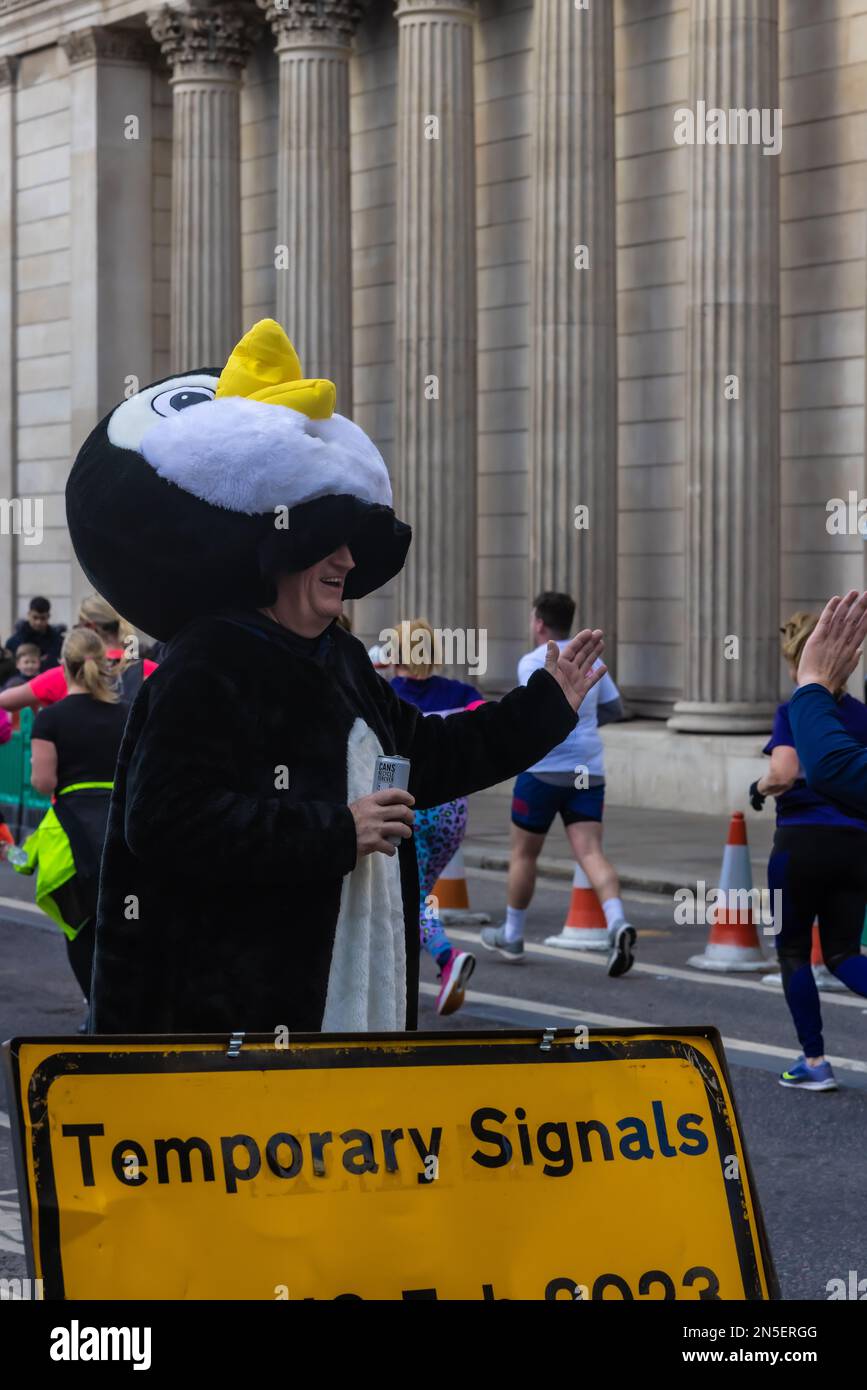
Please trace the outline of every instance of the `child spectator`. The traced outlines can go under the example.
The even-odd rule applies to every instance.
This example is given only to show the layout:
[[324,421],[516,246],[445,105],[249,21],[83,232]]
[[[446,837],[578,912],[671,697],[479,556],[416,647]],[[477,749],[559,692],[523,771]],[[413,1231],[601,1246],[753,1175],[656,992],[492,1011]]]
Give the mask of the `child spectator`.
[[39,647],[31,643],[21,643],[14,652],[16,673],[10,676],[0,688],[4,690],[13,688],[27,683],[40,672],[41,654]]
[[[76,627],[95,630],[106,646],[106,656],[119,676],[121,698],[131,704],[143,680],[156,670],[156,662],[148,658],[128,660],[128,648],[133,647],[134,630],[99,595],[94,594],[81,601]],[[47,671],[42,671],[30,680],[13,688],[0,688],[0,708],[15,712],[26,707],[50,706],[67,696],[67,684],[62,665]]]

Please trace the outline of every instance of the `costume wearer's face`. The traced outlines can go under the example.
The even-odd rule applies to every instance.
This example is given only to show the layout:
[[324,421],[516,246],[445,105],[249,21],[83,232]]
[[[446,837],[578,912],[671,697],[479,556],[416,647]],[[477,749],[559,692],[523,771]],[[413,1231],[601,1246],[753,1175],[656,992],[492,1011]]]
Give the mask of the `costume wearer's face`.
[[31,654],[25,654],[17,659],[16,666],[18,673],[24,676],[29,680],[39,672],[41,662],[38,656]]
[[48,629],[50,622],[50,611],[47,613],[41,613],[34,610],[29,610],[28,615],[28,623],[32,630],[36,632],[42,632]]
[[343,545],[321,561],[305,570],[289,574],[281,574],[277,579],[278,604],[282,618],[292,630],[302,635],[314,636],[323,631],[342,611],[344,582],[355,563],[348,545]]

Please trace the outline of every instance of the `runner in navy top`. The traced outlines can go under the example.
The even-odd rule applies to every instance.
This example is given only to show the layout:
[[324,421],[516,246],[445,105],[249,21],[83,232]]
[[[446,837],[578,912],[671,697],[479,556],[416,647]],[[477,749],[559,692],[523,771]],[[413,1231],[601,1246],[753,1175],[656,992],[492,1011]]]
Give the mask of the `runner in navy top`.
[[[796,751],[787,702],[776,711],[772,734],[763,751],[772,758],[768,772],[751,787],[752,805],[759,810],[768,794],[776,797],[777,827],[768,867],[768,884],[774,895],[776,939],[785,995],[804,1054],[780,1077],[781,1085],[817,1090],[837,1088],[830,1064],[825,1061],[819,995],[810,962],[813,924],[817,919],[823,956],[827,967],[853,991],[867,997],[867,960],[859,951],[867,898],[867,819],[839,806],[808,786]],[[795,613],[783,629],[783,652],[795,680],[802,650],[818,619],[814,614]],[[836,707],[841,723],[852,738],[867,746],[867,707],[846,693],[837,693]]]

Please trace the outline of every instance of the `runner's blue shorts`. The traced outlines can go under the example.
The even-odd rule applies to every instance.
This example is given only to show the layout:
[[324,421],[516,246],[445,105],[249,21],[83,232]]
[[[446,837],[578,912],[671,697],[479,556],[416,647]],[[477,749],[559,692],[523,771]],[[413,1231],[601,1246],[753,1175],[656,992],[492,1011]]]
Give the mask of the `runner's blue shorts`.
[[528,771],[518,775],[514,788],[511,810],[511,823],[532,833],[547,834],[558,812],[565,826],[582,821],[602,822],[605,784],[581,789],[569,785],[561,786],[545,783]]

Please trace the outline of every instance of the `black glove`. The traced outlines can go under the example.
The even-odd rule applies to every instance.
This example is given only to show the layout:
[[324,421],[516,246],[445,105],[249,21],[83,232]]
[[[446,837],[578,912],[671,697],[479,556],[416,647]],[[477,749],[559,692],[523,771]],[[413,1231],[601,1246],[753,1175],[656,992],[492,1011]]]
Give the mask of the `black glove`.
[[751,784],[749,791],[750,804],[755,811],[762,811],[767,797],[758,791],[758,779]]

